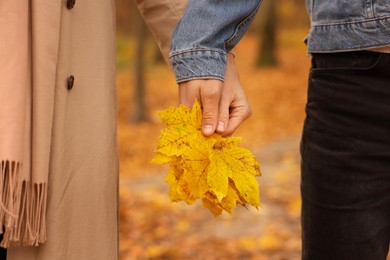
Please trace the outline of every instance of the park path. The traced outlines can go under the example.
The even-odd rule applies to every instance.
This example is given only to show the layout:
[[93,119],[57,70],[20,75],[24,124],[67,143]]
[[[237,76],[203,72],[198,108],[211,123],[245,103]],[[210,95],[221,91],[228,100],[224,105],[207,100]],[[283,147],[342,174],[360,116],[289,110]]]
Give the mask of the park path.
[[300,212],[299,173],[300,158],[299,153],[299,136],[295,136],[275,141],[264,147],[252,151],[260,161],[262,174],[259,180],[262,206],[259,211],[253,208],[237,207],[232,215],[224,214],[216,220],[207,210],[202,208],[200,203],[189,206],[182,203],[170,203],[168,196],[168,186],[163,180],[166,173],[149,174],[143,177],[121,179],[121,259],[247,259],[293,260],[300,259],[301,244],[300,239]]

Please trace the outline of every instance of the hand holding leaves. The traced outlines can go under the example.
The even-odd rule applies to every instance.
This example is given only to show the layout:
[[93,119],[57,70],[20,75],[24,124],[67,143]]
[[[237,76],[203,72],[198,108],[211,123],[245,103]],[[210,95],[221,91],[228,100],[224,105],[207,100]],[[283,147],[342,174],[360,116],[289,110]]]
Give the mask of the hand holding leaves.
[[260,166],[256,159],[251,152],[238,146],[241,139],[237,137],[223,137],[219,134],[214,134],[206,138],[202,133],[202,111],[199,104],[196,100],[192,108],[181,105],[177,108],[172,107],[159,113],[161,119],[167,126],[161,134],[153,163],[169,163],[171,167],[165,180],[170,184],[169,194],[172,201],[185,201],[189,204],[193,204],[197,199],[202,199],[203,206],[208,208],[217,217],[224,210],[230,213],[237,204],[245,205],[250,204],[258,209],[259,203],[259,188],[255,176],[260,176]]
[[211,79],[200,79],[187,81],[179,84],[179,103],[191,107],[196,99],[200,102],[203,109],[202,131],[205,136],[210,136],[215,132],[217,132],[224,136],[230,136],[238,128],[240,124],[250,116],[252,112],[246,95],[242,87],[237,69],[235,63],[235,57],[231,54],[227,54],[227,60],[225,80],[224,82],[219,80]]

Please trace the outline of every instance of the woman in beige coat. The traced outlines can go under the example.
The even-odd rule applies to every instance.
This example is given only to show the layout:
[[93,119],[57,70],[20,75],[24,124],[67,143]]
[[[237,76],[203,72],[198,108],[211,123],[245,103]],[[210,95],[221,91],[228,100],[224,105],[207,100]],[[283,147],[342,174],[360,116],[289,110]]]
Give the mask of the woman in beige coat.
[[[28,55],[31,87],[31,127],[28,138],[31,153],[28,157],[28,168],[32,170],[30,178],[24,179],[19,191],[28,197],[20,205],[19,215],[31,222],[24,223],[21,231],[6,231],[13,226],[14,211],[6,209],[11,196],[2,197],[0,217],[4,217],[5,232],[2,246],[8,246],[7,259],[14,260],[44,260],[48,259],[61,260],[81,259],[108,260],[118,259],[118,165],[116,132],[117,120],[117,106],[115,76],[115,0],[102,1],[90,0],[77,1],[73,0],[61,0],[55,1],[33,0],[30,4],[29,32],[26,36],[31,43],[28,48],[30,55]],[[166,59],[169,51],[170,36],[186,5],[186,1],[176,0],[137,0],[138,7],[152,31]],[[210,94],[219,98],[226,89],[236,89],[240,87],[233,62],[229,58],[226,79],[223,90],[218,85],[218,91],[205,92],[199,99]],[[20,167],[9,163],[0,150],[0,166],[3,176]],[[249,111],[245,95],[239,91],[242,99],[237,105]],[[31,214],[31,208],[37,207],[38,214]],[[206,84],[211,91],[213,87],[203,81],[195,85]],[[250,113],[239,116],[243,121]],[[232,99],[238,92],[230,91]],[[22,3],[24,0],[8,0]],[[4,184],[11,181],[4,179]]]
[[[21,247],[17,244],[7,249],[7,260],[25,260],[116,259],[118,254],[118,165],[116,131],[117,121],[116,75],[115,66],[116,49],[115,42],[115,0],[104,1],[88,0],[79,1],[71,0],[46,1],[41,0],[32,0],[30,9],[32,80],[33,95],[32,126],[32,171],[48,172],[46,226],[46,238],[39,239],[39,247]],[[185,6],[185,1],[167,1],[137,1],[153,29],[166,56],[169,49],[169,37]],[[159,28],[153,25],[159,22]]]

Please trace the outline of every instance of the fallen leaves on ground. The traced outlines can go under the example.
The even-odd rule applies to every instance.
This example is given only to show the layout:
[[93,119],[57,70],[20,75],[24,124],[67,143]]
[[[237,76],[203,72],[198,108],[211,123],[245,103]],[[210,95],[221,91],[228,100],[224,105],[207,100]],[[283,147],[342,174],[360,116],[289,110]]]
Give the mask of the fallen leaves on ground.
[[[291,206],[289,202],[292,199],[299,199],[299,176],[296,171],[300,164],[298,155],[281,154],[278,148],[276,152],[273,147],[268,147],[270,152],[278,153],[278,159],[267,160],[268,169],[264,166],[268,174],[261,179],[262,189],[262,215],[253,208],[246,209],[241,207],[234,210],[233,215],[223,214],[216,221],[207,211],[202,210],[200,201],[189,208],[184,202],[178,203],[173,207],[167,194],[168,190],[162,181],[163,173],[153,176],[145,176],[121,182],[121,259],[125,260],[142,259],[158,259],[177,260],[181,259],[196,260],[204,259],[209,260],[227,259],[280,260],[284,259],[297,260],[301,257],[299,215],[287,214]],[[280,192],[288,191],[283,201],[279,196],[277,190],[270,194],[270,190],[275,185]]]
[[254,155],[248,150],[239,146],[242,138],[236,137],[224,137],[216,133],[209,137],[205,137],[201,132],[202,122],[202,109],[196,100],[192,108],[181,105],[177,107],[172,107],[159,113],[161,120],[166,124],[166,128],[162,130],[153,163],[167,163],[171,166],[165,181],[170,185],[169,196],[173,202],[185,201],[189,205],[200,199],[203,203],[203,207],[208,208],[214,216],[220,216],[223,210],[230,213],[239,204],[244,205],[249,204],[257,208],[260,204],[258,183],[254,176],[260,176],[260,166]]

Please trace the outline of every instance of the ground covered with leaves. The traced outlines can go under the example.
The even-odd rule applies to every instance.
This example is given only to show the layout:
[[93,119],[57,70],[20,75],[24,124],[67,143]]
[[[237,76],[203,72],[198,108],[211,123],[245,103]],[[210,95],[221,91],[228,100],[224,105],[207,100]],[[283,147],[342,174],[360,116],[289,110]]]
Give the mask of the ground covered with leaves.
[[265,175],[258,181],[261,188],[261,209],[239,207],[230,215],[226,213],[216,218],[199,203],[189,206],[184,203],[172,203],[168,196],[168,187],[163,183],[164,173],[151,176],[123,179],[121,183],[121,259],[271,259],[300,259],[300,232],[299,219],[300,209],[299,186],[299,158],[290,152],[298,146],[298,139],[294,138],[281,141],[265,147],[268,152],[257,151],[256,155],[263,159]]
[[[254,61],[258,40],[254,37],[246,37],[236,49],[237,61],[242,83],[248,94],[253,112],[253,116],[241,126],[236,135],[243,137],[241,145],[252,151],[260,163],[262,177],[257,177],[260,187],[260,210],[250,207],[246,208],[241,206],[234,210],[232,214],[224,213],[217,219],[198,202],[193,205],[171,202],[168,194],[169,188],[164,179],[169,170],[168,166],[151,164],[159,135],[164,126],[160,121],[156,112],[177,104],[177,88],[172,75],[164,64],[148,67],[146,83],[146,100],[149,122],[135,123],[130,122],[133,109],[132,93],[133,75],[125,70],[120,70],[118,76],[119,106],[119,133],[121,168],[120,254],[122,259],[279,259],[300,259],[300,238],[299,153],[299,140],[303,121],[307,87],[307,81],[310,59],[305,54],[307,50],[301,41],[306,31],[285,31],[280,35],[278,56],[279,64],[278,68],[255,68]],[[125,48],[119,51],[132,56],[131,49]]]

